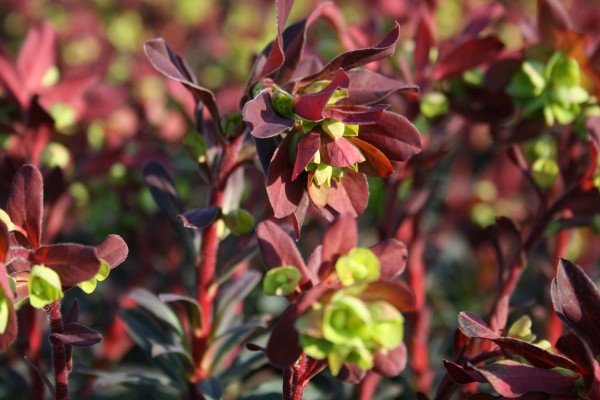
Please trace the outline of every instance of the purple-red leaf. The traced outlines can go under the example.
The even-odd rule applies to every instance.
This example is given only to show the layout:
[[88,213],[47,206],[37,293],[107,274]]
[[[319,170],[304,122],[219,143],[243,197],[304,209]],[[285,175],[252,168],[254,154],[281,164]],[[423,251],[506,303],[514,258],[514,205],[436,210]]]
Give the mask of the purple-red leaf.
[[327,199],[327,204],[340,214],[346,213],[356,217],[364,212],[367,206],[369,197],[368,184],[367,180],[364,174],[350,171],[346,171],[345,176],[339,181],[333,181]]
[[318,121],[324,119],[324,109],[329,100],[336,90],[340,88],[346,89],[349,84],[349,79],[347,74],[341,69],[339,69],[334,77],[328,85],[319,92],[298,96],[293,106],[294,113],[307,120]]
[[379,351],[375,353],[374,362],[374,370],[384,376],[392,377],[397,376],[405,369],[407,362],[407,350],[405,344],[401,343],[397,348],[386,352]]
[[471,368],[462,366],[450,361],[444,360],[443,363],[451,379],[455,382],[459,384],[468,384],[474,382],[478,382],[483,383],[487,382],[481,373]]
[[516,338],[508,337],[499,337],[491,340],[503,349],[508,350],[523,357],[532,365],[539,368],[550,369],[557,367],[566,368],[577,372],[578,368],[577,365],[567,358],[558,354],[552,353],[532,344]]
[[464,29],[461,36],[464,38],[468,38],[475,37],[492,22],[503,16],[505,12],[505,9],[503,5],[498,3],[490,3],[488,4],[483,4],[470,12],[469,23]]
[[242,112],[244,121],[250,125],[250,132],[254,137],[263,139],[273,137],[282,133],[286,130],[294,126],[294,121],[280,116],[275,110],[272,105],[270,95],[266,92],[261,92],[256,98],[246,103]]
[[372,104],[382,100],[394,92],[403,91],[418,92],[418,87],[415,85],[408,85],[397,80],[389,78],[371,70],[362,69],[347,71],[350,81],[348,88],[348,97],[340,100],[338,104]]
[[583,376],[586,388],[586,393],[590,399],[600,397],[600,367],[594,357],[590,349],[574,332],[569,332],[559,338],[556,344],[556,348],[561,352],[571,358],[577,365],[579,374]]
[[327,107],[323,110],[323,117],[327,118],[331,118],[344,123],[344,124],[357,125],[375,124],[381,117],[385,109],[389,108],[389,105],[385,104],[380,104],[372,107],[356,106],[349,105],[345,106],[344,105]]
[[[358,236],[356,220],[351,214],[341,214],[334,222],[328,226],[323,235],[321,260],[323,264],[327,264],[334,265],[338,257],[345,255],[352,249],[358,245]],[[324,278],[323,271],[319,271],[320,276]]]
[[298,208],[303,196],[305,183],[302,178],[292,181],[293,165],[289,162],[288,153],[288,148],[290,140],[290,134],[284,138],[284,139],[279,147],[274,154],[269,167],[267,179],[267,191],[268,197],[276,218],[283,218],[293,213]]
[[49,22],[43,22],[32,27],[29,31],[20,52],[16,62],[17,69],[20,73],[27,90],[34,92],[38,91],[41,86],[41,82],[44,76],[51,66],[55,65],[56,51],[57,35],[55,30]]
[[365,159],[359,149],[343,137],[335,141],[327,135],[323,135],[323,139],[320,148],[321,160],[328,165],[335,167],[348,167],[357,163],[363,162]]
[[578,265],[573,262],[560,258],[557,275],[553,282],[552,299],[555,310],[561,319],[574,328],[579,335],[586,340],[595,356],[600,355],[600,343],[598,340],[598,332],[600,332],[600,293],[593,282]]
[[474,338],[495,339],[499,337],[496,333],[491,330],[485,323],[485,322],[475,315],[467,312],[460,312],[458,318],[459,325],[462,332],[468,336]]
[[492,61],[504,48],[503,44],[497,37],[493,37],[469,39],[463,42],[443,57],[438,62],[431,76],[431,80],[439,80],[458,75],[484,63]]
[[205,228],[213,222],[217,217],[221,211],[219,207],[210,207],[208,208],[191,210],[179,215],[178,216],[182,222],[184,227],[188,228],[201,229]]
[[27,234],[30,243],[33,249],[40,246],[43,209],[43,179],[41,174],[38,169],[31,165],[23,165],[17,172],[13,179],[9,197],[7,204],[7,211],[13,223],[23,228]]
[[295,266],[302,274],[302,284],[308,281],[309,277],[309,273],[303,260],[294,242],[284,230],[272,221],[266,220],[257,225],[256,234],[260,251],[266,267],[270,269],[281,266],[288,265]]
[[21,77],[15,66],[5,54],[0,49],[0,81],[24,109],[28,106],[30,96],[26,89]]
[[29,108],[28,123],[24,135],[24,141],[30,160],[33,165],[39,165],[42,152],[43,152],[51,138],[53,130],[54,121],[47,111],[40,105],[39,98],[40,97],[34,96],[31,100]]
[[90,279],[94,277],[99,271],[101,266],[94,247],[68,243],[60,243],[62,244],[47,245],[41,246],[34,251],[34,261],[56,271],[60,277],[61,282],[63,286],[72,286]]
[[344,363],[341,368],[336,378],[341,381],[352,384],[358,384],[366,377],[367,371],[359,367],[355,364],[351,363]]
[[376,125],[365,125],[360,127],[359,134],[359,139],[372,145],[385,154],[390,160],[399,162],[406,161],[414,155],[420,152],[422,147],[421,136],[415,127],[404,117],[398,114],[384,110],[382,117]]
[[392,281],[378,281],[369,283],[365,289],[357,296],[366,302],[377,301],[384,301],[390,304],[402,312],[414,311],[415,305],[415,298],[407,284],[401,281],[394,280]]
[[359,164],[359,171],[371,176],[380,177],[385,177],[391,175],[394,171],[392,164],[385,155],[378,149],[372,145],[355,137],[346,138],[360,149],[365,159],[365,162]]
[[295,180],[299,174],[301,174],[319,149],[321,144],[321,134],[317,132],[311,132],[302,136],[297,145],[296,158],[292,175],[292,180]]
[[505,397],[512,398],[531,392],[541,392],[551,394],[564,394],[574,392],[576,378],[567,377],[555,371],[542,369],[537,368],[510,360],[501,360],[490,366],[485,368],[476,368],[486,379],[498,394]]
[[183,205],[176,189],[175,184],[170,175],[162,165],[157,162],[152,161],[145,165],[143,169],[144,181],[151,193],[154,200],[160,209],[171,218],[174,218],[183,211]]
[[391,238],[378,243],[370,247],[370,250],[379,258],[380,264],[380,279],[391,279],[401,274],[405,270],[408,252],[405,244],[399,240],[394,238]]
[[89,327],[73,322],[64,325],[63,332],[61,333],[52,333],[50,336],[60,340],[66,344],[73,346],[84,347],[95,345],[102,340],[102,335]]
[[432,23],[431,17],[425,11],[418,25],[415,40],[414,63],[415,77],[418,83],[424,75],[425,68],[430,64],[430,53],[431,49],[434,45],[434,41]]
[[538,29],[541,41],[545,43],[553,46],[558,44],[560,33],[570,30],[572,30],[572,22],[570,16],[559,0],[538,0],[537,17]]
[[128,247],[124,240],[118,235],[111,234],[102,242],[96,246],[96,253],[98,258],[107,262],[112,269],[124,262],[128,254]]

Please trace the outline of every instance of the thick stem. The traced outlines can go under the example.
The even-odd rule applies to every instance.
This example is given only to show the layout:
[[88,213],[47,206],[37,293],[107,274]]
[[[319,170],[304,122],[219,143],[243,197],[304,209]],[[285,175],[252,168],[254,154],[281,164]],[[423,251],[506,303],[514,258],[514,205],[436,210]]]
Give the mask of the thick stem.
[[375,393],[377,389],[377,386],[381,380],[381,375],[371,371],[369,371],[358,387],[358,391],[357,400],[370,400],[374,398]]
[[[62,341],[51,336],[50,340],[52,352],[52,360],[55,377],[56,400],[69,400],[68,387],[68,376],[69,372],[67,364],[65,345]],[[63,325],[61,312],[60,308],[62,303],[58,300],[45,307],[45,309],[49,319],[51,333],[63,333]]]
[[305,374],[307,367],[307,356],[303,353],[299,361],[284,371],[283,384],[283,400],[302,400],[304,390],[309,381],[305,376]]

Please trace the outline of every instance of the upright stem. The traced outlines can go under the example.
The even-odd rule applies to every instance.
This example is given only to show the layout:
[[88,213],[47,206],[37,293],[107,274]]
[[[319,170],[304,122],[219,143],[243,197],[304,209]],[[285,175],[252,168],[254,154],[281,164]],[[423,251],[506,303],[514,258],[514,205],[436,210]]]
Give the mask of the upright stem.
[[[67,360],[64,342],[51,336],[50,340],[52,352],[52,360],[55,377],[56,400],[69,400],[68,387],[68,376],[69,372],[67,364]],[[61,312],[60,308],[62,303],[58,300],[45,307],[45,309],[49,319],[51,333],[63,333],[63,325]]]
[[284,371],[283,384],[283,400],[302,400],[304,390],[309,380],[304,376],[307,368],[307,356],[303,353],[299,361]]

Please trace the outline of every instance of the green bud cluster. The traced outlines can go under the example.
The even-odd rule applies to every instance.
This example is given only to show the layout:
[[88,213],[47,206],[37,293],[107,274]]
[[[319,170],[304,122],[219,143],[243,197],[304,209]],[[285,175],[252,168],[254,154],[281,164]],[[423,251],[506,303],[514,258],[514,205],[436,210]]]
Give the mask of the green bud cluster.
[[352,363],[365,370],[373,368],[375,353],[393,350],[401,344],[403,338],[404,318],[397,309],[386,301],[364,301],[360,295],[368,283],[380,278],[380,264],[378,258],[368,249],[359,247],[352,250],[346,255],[339,258],[335,266],[338,277],[344,286],[325,301],[317,303],[296,321],[296,328],[300,334],[300,344],[306,354],[315,359],[326,359],[332,374],[337,375],[344,363]]
[[59,275],[53,269],[40,265],[36,265],[31,268],[28,284],[30,304],[34,307],[40,309],[63,297],[62,287]]
[[285,296],[292,294],[296,289],[301,279],[301,272],[294,266],[290,265],[286,265],[271,269],[267,272],[263,281],[263,292],[268,295]]
[[531,117],[541,112],[547,125],[552,127],[555,123],[564,124],[569,124],[574,122],[582,112],[583,106],[590,102],[590,97],[586,89],[581,86],[581,73],[579,64],[576,60],[568,57],[562,52],[556,52],[546,64],[539,61],[529,60],[523,62],[520,69],[513,78],[508,88],[508,92],[513,98],[517,106],[521,107],[525,118]]

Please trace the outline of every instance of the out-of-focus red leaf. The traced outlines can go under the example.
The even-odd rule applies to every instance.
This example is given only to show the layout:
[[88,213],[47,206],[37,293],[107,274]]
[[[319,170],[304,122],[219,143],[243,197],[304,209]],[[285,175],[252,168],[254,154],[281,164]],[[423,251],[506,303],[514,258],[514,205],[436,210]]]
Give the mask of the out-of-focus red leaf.
[[390,160],[399,162],[406,161],[421,151],[422,147],[421,137],[417,129],[404,117],[398,114],[388,111],[384,111],[380,120],[374,125],[365,125],[360,127],[359,134],[359,139],[372,145],[385,154]]
[[319,92],[298,96],[293,106],[294,113],[303,118],[314,121],[318,121],[324,118],[324,109],[327,103],[336,90],[340,88],[344,89],[348,87],[349,83],[349,77],[342,69],[338,69],[336,74],[328,85]]
[[421,81],[424,75],[426,68],[430,63],[430,51],[434,44],[433,30],[431,17],[424,11],[418,25],[415,38],[414,64],[415,77],[417,82]]
[[384,376],[392,377],[397,376],[405,369],[407,362],[407,350],[405,344],[401,343],[397,348],[390,351],[386,351],[385,354],[381,351],[375,352],[374,363],[374,370]]
[[[9,232],[7,227],[5,223],[0,220],[0,263],[6,262],[8,251],[10,238],[9,237]],[[0,269],[0,274],[6,274],[4,270]]]
[[367,373],[367,371],[360,368],[356,365],[351,363],[344,363],[341,368],[336,378],[341,381],[352,384],[358,384],[363,380]]
[[48,69],[56,63],[56,53],[57,35],[55,30],[49,22],[41,22],[33,27],[29,30],[16,62],[16,66],[20,73],[27,90],[31,92],[37,92],[41,86],[41,81]]
[[216,219],[220,212],[220,207],[210,207],[208,208],[191,210],[179,215],[178,216],[182,222],[184,227],[189,228],[197,229],[201,229],[205,228],[209,225]]
[[21,76],[9,58],[0,50],[0,81],[24,109],[28,107],[30,96],[23,81]]
[[374,124],[380,119],[385,109],[389,108],[389,105],[385,104],[380,104],[372,107],[354,106],[334,106],[328,107],[323,110],[323,117],[330,118],[343,122],[345,124],[357,125]]
[[485,323],[485,322],[475,315],[467,312],[460,312],[458,318],[459,325],[462,332],[466,334],[467,336],[472,337],[488,339],[495,339],[499,337],[496,333],[491,330]]
[[0,336],[0,352],[6,350],[14,341],[17,335],[18,327],[14,305],[12,299],[13,293],[9,285],[4,263],[0,260],[0,287],[4,293],[9,299],[8,304],[8,320],[7,325],[4,331]]
[[296,240],[299,240],[300,236],[300,231],[308,210],[309,205],[310,201],[309,196],[307,192],[303,192],[302,196],[297,208],[293,213],[293,217],[292,220],[294,228],[295,236]]
[[471,368],[462,366],[450,361],[444,360],[443,363],[451,379],[455,382],[459,384],[468,384],[474,382],[484,383],[487,382],[483,375],[479,372]]
[[573,328],[587,343],[595,356],[600,355],[600,343],[598,340],[598,332],[600,332],[600,293],[593,282],[578,265],[561,257],[558,267],[557,275],[552,284],[551,296],[555,311],[562,320]]
[[39,97],[35,96],[31,100],[29,112],[28,123],[25,132],[23,141],[32,165],[39,165],[41,156],[42,153],[51,138],[54,124],[53,118],[49,115],[47,111],[42,108],[39,102]]
[[363,162],[365,159],[359,149],[343,137],[335,141],[327,135],[323,135],[320,148],[321,160],[328,165],[335,167],[348,167],[357,163]]
[[298,175],[302,173],[315,154],[319,150],[321,143],[321,134],[317,132],[310,132],[310,133],[303,135],[298,142],[296,154],[296,159],[292,175],[292,180],[296,179]]
[[559,0],[538,0],[537,5],[537,17],[538,29],[541,41],[547,44],[554,45],[558,44],[560,34],[564,32],[572,29],[573,25],[570,16]]
[[391,30],[381,42],[374,47],[352,50],[341,54],[336,57],[319,72],[310,76],[303,78],[297,85],[303,87],[319,80],[325,79],[329,79],[340,69],[348,70],[391,56],[395,49],[395,45],[399,37],[399,24],[396,22]]
[[94,277],[99,271],[101,266],[94,247],[68,243],[60,243],[62,244],[47,245],[41,246],[34,251],[34,261],[56,271],[60,277],[62,285],[67,286],[72,286],[90,279]]
[[511,398],[517,397],[530,392],[539,392],[551,394],[559,394],[574,393],[576,378],[567,377],[555,371],[536,368],[528,365],[519,363],[511,360],[501,360],[488,367],[482,368],[476,368],[486,379],[498,394]]
[[303,260],[294,242],[282,228],[272,221],[267,220],[258,224],[256,232],[259,248],[266,267],[270,269],[286,265],[291,265],[296,267],[302,274],[301,284],[306,283],[309,279],[309,273]]
[[439,60],[434,70],[431,75],[431,80],[439,80],[458,75],[484,63],[492,61],[504,48],[503,44],[497,37],[491,36],[492,37],[470,39],[465,41],[453,49]]
[[505,9],[503,5],[499,3],[490,3],[488,4],[484,4],[471,11],[469,17],[469,21],[467,25],[464,29],[461,35],[464,38],[471,38],[475,37],[484,29],[490,25],[493,21],[502,17],[505,13]]
[[379,258],[381,271],[380,272],[380,279],[391,279],[401,274],[405,270],[408,253],[406,246],[403,242],[394,238],[389,238],[370,247],[374,254]]
[[129,249],[124,240],[118,235],[111,234],[102,242],[96,246],[96,253],[99,259],[106,261],[112,269],[124,262],[127,257]]
[[7,205],[7,211],[13,223],[23,228],[27,234],[30,245],[34,248],[40,246],[43,210],[43,178],[39,170],[33,166],[28,164],[21,167],[14,176]]
[[52,333],[50,336],[60,340],[66,344],[73,346],[84,347],[92,346],[102,341],[102,335],[89,327],[73,322],[64,325],[62,333]]
[[307,269],[312,282],[315,286],[319,281],[319,269],[322,263],[322,245],[319,245],[314,248],[309,257],[307,261]]
[[[358,245],[358,234],[356,220],[351,214],[342,214],[331,223],[324,232],[322,242],[322,251],[321,258],[322,264],[326,264],[333,267],[338,257],[345,255],[352,249]],[[325,271],[319,271],[319,274],[322,278],[330,272],[328,271],[324,274]]]
[[269,167],[267,179],[267,194],[276,218],[283,218],[293,213],[297,208],[303,196],[305,183],[302,179],[297,179],[292,182],[293,167],[288,158],[288,150],[290,135],[287,135],[284,139],[274,154]]
[[378,281],[369,283],[363,292],[362,292],[357,296],[366,302],[375,301],[386,301],[400,311],[403,312],[413,311],[415,306],[415,299],[410,289],[407,284],[401,281],[394,280],[392,281]]
[[371,176],[384,177],[391,175],[394,171],[392,164],[385,155],[381,151],[370,144],[355,137],[346,138],[360,149],[365,159],[365,162],[359,164],[359,171]]
[[373,71],[364,69],[351,70],[347,72],[350,82],[348,89],[348,97],[339,101],[339,104],[372,104],[382,100],[391,94],[397,92],[409,91],[414,93],[418,92],[418,87],[414,85],[408,85],[395,79],[392,79]]
[[355,217],[363,213],[367,206],[369,194],[367,180],[364,174],[350,171],[346,171],[344,178],[339,181],[333,181],[328,195],[327,204],[340,214],[347,213]]
[[242,112],[244,120],[250,125],[250,132],[254,137],[263,139],[273,137],[282,133],[286,130],[294,126],[294,120],[281,117],[274,109],[271,103],[271,99],[268,93],[262,92],[254,99],[246,103]]

